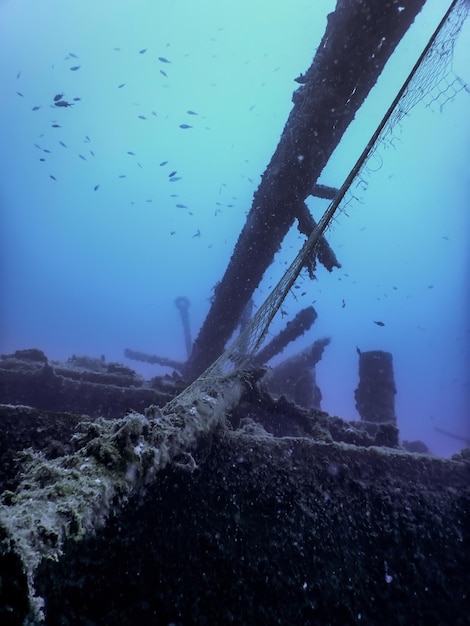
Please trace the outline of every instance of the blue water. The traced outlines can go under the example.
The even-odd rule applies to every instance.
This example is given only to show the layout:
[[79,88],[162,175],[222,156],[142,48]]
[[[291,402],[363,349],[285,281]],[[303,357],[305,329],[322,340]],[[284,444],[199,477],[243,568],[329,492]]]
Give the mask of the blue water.
[[[335,2],[248,2],[119,0],[113,4],[77,0],[2,0],[0,4],[1,267],[0,352],[37,346],[53,360],[83,354],[124,362],[149,376],[165,370],[124,360],[123,350],[128,347],[184,361],[186,354],[182,328],[174,300],[179,296],[189,297],[193,338],[209,310],[212,287],[222,276],[262,174],[276,146],[292,105],[293,79],[309,67]],[[315,283],[304,277],[283,306],[288,318],[313,302],[319,316],[309,335],[285,352],[290,355],[321,336],[332,337],[316,373],[326,411],[348,419],[358,419],[353,400],[358,366],[356,350],[384,349],[393,353],[397,389],[396,410],[403,439],[422,439],[437,454],[448,455],[462,448],[462,442],[437,432],[436,426],[469,439],[469,297],[468,278],[470,163],[470,95],[463,91],[443,107],[418,105],[394,132],[393,145],[384,146],[356,202],[336,222],[327,236],[343,267],[330,274],[319,267]],[[430,1],[402,42],[321,177],[323,184],[339,187],[445,11],[445,2]],[[294,226],[255,296],[258,307],[303,243]],[[453,70],[465,81],[470,82],[467,56],[470,33],[466,23],[456,47]],[[318,219],[327,204],[311,198],[311,210]],[[286,317],[274,321],[271,334],[285,325]]]

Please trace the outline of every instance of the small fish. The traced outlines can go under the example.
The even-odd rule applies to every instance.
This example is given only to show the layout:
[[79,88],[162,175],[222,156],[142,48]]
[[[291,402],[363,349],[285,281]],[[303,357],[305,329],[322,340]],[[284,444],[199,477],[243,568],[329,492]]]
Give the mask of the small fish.
[[91,150],[89,151],[92,156],[95,157],[95,153]]
[[171,172],[170,172],[168,176],[170,177],[168,178],[170,178],[176,175],[177,173],[177,171],[173,171]]
[[143,115],[139,115],[138,118],[142,120],[146,120],[147,118]]
[[20,97],[24,97],[24,94],[18,91],[16,92],[18,96],[19,95]]
[[169,179],[171,183],[172,182],[176,182],[182,179],[180,178],[182,177],[174,177]]
[[184,204],[179,203],[175,205],[177,208],[186,208],[188,207]]
[[22,71],[20,70],[17,74],[16,78],[19,79],[21,75]]
[[50,154],[51,152],[51,151],[47,149],[43,149],[43,152]]
[[342,308],[345,308],[346,304],[344,298],[342,301]]
[[169,162],[167,161],[163,161],[159,164],[160,166],[161,167],[167,164]]
[[382,327],[385,326],[385,325],[386,324],[381,321],[374,321],[374,325],[375,324]]
[[42,107],[38,106],[34,106],[32,109],[32,111],[36,111],[40,109]]
[[187,124],[181,124],[178,126],[182,129],[188,129],[192,128],[192,126]]
[[41,162],[45,162],[47,160],[45,158],[41,158],[39,159]]
[[54,128],[60,128],[62,127],[58,124],[52,124],[51,127]]
[[49,175],[51,179],[54,179],[52,180],[57,181],[56,177],[52,175]]
[[98,184],[94,186],[94,191],[97,191],[99,189],[100,185]]
[[191,237],[193,238],[200,237],[201,235],[199,228],[196,233]]
[[147,48],[139,50],[139,54],[144,54],[147,50]]
[[154,111],[151,112],[153,116],[157,117],[157,113]]
[[91,142],[91,138],[90,140],[89,136],[85,136],[85,138],[84,142],[88,143]]
[[67,148],[67,146],[63,141],[59,141],[60,145],[64,147],[65,148]]
[[165,71],[161,70],[160,69],[160,73],[165,77],[168,77],[167,73]]
[[135,153],[131,151],[127,151],[127,154],[133,156],[135,156]]
[[73,53],[69,52],[69,56],[73,58],[78,59],[79,57]]
[[85,161],[87,161],[86,157],[81,154],[77,155],[80,156],[78,157]]
[[171,63],[171,61],[164,57],[158,57],[158,60],[163,63],[167,63],[167,64]]
[[55,106],[60,107],[70,107],[74,105],[66,101],[62,100],[55,102]]
[[356,351],[358,355],[361,355],[362,354],[360,349],[358,349],[360,348],[356,346]]
[[125,85],[125,83],[122,83],[118,85],[119,90],[120,89],[124,87]]
[[120,176],[119,174],[119,178],[124,178],[128,175],[121,174]]
[[79,66],[74,66],[70,68],[70,71],[75,71],[79,70],[81,66],[77,65]]
[[199,114],[196,112],[191,110],[187,110],[186,113],[189,115],[197,116]]
[[74,97],[73,100],[76,101],[81,101],[81,98],[79,97]]

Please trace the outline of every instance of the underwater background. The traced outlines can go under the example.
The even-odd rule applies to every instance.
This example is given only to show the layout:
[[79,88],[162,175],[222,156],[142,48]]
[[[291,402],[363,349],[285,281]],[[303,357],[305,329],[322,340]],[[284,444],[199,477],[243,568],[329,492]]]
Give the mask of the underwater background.
[[[214,285],[221,279],[264,170],[275,149],[292,105],[294,78],[309,68],[335,2],[280,1],[119,1],[115,2],[0,0],[0,208],[0,353],[37,346],[51,359],[66,359],[76,353],[123,362],[148,377],[170,371],[124,359],[125,347],[184,361],[186,355],[180,316],[173,302],[179,295],[189,298],[193,340],[208,312]],[[419,103],[394,131],[393,140],[381,149],[355,204],[339,217],[326,235],[342,266],[330,274],[319,265],[314,282],[303,275],[283,306],[284,316],[275,317],[268,339],[302,308],[313,304],[319,317],[307,335],[283,353],[282,358],[320,337],[332,337],[316,372],[323,396],[322,409],[346,419],[358,419],[353,394],[358,382],[357,350],[387,350],[393,354],[397,390],[396,413],[402,439],[421,439],[436,453],[447,456],[463,447],[462,441],[440,433],[439,428],[470,439],[470,310],[469,306],[470,182],[470,94],[467,87],[450,100]],[[448,2],[429,0],[397,49],[317,182],[339,188],[447,9]],[[294,225],[254,296],[259,307],[304,242]],[[470,83],[468,19],[456,43],[452,70],[466,84]],[[328,202],[311,197],[308,205],[317,220]]]

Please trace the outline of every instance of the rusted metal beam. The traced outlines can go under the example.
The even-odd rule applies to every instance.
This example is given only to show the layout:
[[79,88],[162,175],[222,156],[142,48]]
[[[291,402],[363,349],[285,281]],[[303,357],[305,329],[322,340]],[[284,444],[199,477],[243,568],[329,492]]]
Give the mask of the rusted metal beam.
[[326,30],[311,66],[297,81],[301,85],[293,95],[294,104],[276,150],[262,177],[258,190],[254,194],[253,203],[224,275],[214,292],[211,308],[200,330],[184,372],[187,378],[194,379],[221,354],[228,339],[236,328],[243,310],[299,213],[307,197],[313,193],[319,176],[352,120],[373,86],[390,56],[424,4],[425,0],[409,0],[405,3],[394,0],[379,2],[375,0],[338,0],[335,11],[329,15]]

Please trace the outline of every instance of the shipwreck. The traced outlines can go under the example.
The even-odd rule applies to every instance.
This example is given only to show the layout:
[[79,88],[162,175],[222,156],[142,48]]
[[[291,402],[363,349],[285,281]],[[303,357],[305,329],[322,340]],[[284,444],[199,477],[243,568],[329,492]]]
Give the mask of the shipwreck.
[[[3,356],[0,362],[0,461],[2,488],[0,510],[0,623],[5,626],[44,623],[48,625],[359,624],[468,624],[470,612],[470,451],[467,447],[451,459],[437,459],[415,444],[413,453],[401,443],[394,411],[393,356],[380,350],[359,354],[361,378],[355,397],[362,420],[352,423],[323,413],[313,370],[329,340],[321,337],[296,356],[269,369],[270,360],[315,323],[316,311],[306,308],[268,343],[263,343],[270,323],[303,269],[313,276],[317,262],[332,271],[341,264],[324,235],[374,150],[390,129],[433,84],[429,67],[448,68],[455,39],[466,16],[466,1],[454,1],[348,177],[337,188],[318,185],[319,175],[399,42],[424,4],[424,0],[410,0],[406,3],[339,0],[310,67],[298,78],[289,120],[263,177],[223,278],[216,287],[211,308],[194,342],[189,331],[188,302],[183,296],[176,303],[183,322],[188,359],[184,363],[127,349],[127,357],[169,365],[176,373],[145,381],[128,366],[75,356],[66,363],[53,362],[37,348]],[[250,297],[294,222],[306,241],[279,283],[252,317]],[[314,194],[332,201],[322,218],[315,222],[305,201]],[[226,344],[240,326],[239,334],[231,346]]]

